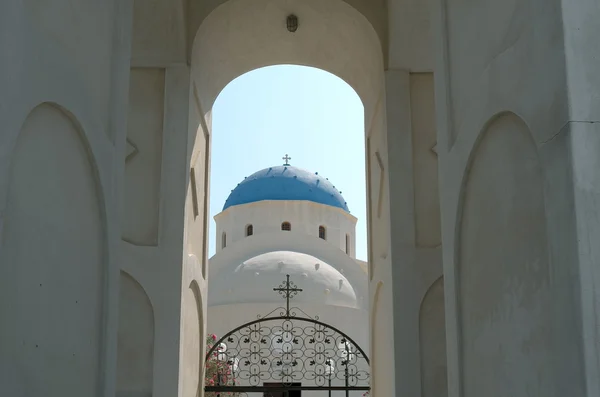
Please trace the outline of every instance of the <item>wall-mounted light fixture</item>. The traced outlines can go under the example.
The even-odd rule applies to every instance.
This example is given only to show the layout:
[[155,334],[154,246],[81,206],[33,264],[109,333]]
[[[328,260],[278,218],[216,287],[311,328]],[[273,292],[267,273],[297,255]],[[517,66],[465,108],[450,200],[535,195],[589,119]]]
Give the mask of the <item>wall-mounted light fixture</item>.
[[288,31],[293,33],[294,32],[297,30],[298,26],[298,18],[294,14],[290,14],[287,18],[287,27]]

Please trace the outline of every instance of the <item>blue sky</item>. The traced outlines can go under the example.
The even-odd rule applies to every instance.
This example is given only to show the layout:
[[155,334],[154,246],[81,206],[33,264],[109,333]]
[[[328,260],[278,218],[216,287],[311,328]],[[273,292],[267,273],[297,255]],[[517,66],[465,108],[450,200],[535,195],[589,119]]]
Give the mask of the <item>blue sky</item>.
[[215,225],[213,217],[222,210],[223,204],[233,188],[248,175],[266,167],[283,164],[282,157],[287,153],[291,157],[290,164],[316,172],[330,180],[343,193],[352,214],[358,218],[356,255],[358,259],[367,260],[365,159],[364,155],[364,109],[359,97],[352,88],[339,78],[327,72],[309,67],[286,65],[279,65],[259,69],[245,74],[232,81],[219,95],[213,107],[213,129],[210,197],[209,256],[215,253]]

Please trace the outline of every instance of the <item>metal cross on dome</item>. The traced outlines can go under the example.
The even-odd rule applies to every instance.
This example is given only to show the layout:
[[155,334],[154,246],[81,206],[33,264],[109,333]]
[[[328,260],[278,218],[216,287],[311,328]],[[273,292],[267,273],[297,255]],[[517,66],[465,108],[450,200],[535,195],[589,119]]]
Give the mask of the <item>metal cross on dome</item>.
[[297,287],[294,283],[290,281],[290,276],[286,274],[286,281],[280,284],[278,288],[273,288],[273,290],[277,292],[286,299],[286,317],[290,317],[290,309],[289,305],[290,299],[296,295],[303,290]]
[[285,166],[289,166],[290,164],[289,165],[289,160],[293,159],[287,155],[289,154],[285,154],[285,156],[281,158],[285,161],[284,167]]

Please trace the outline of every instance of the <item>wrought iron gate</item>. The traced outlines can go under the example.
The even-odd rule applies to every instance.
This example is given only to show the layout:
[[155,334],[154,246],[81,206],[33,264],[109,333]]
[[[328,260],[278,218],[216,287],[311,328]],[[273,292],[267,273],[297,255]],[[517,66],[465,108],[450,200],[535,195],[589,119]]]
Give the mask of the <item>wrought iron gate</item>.
[[361,394],[369,390],[369,359],[360,346],[343,332],[332,326],[320,321],[318,317],[311,317],[297,307],[290,308],[290,300],[301,291],[290,279],[288,274],[286,280],[277,288],[273,288],[286,300],[286,306],[275,309],[265,316],[244,324],[232,330],[220,338],[207,353],[205,360],[216,363],[217,372],[215,385],[205,385],[205,393],[210,396],[237,396],[244,397],[249,393],[261,393],[265,396],[273,396],[292,397],[300,395],[301,391],[323,391],[323,395],[330,395],[335,391],[349,396],[351,391],[362,391]]

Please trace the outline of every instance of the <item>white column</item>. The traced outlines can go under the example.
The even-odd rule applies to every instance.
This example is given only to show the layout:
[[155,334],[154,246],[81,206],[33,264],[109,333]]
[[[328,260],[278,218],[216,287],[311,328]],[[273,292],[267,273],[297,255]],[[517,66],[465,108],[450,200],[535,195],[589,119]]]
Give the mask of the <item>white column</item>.
[[600,8],[595,0],[562,0],[562,5],[568,91],[570,106],[570,120],[564,131],[570,135],[577,242],[577,249],[579,265],[579,277],[581,285],[582,347],[584,352],[587,393],[589,397],[600,395],[600,326],[597,320],[600,316],[600,243],[600,164],[600,74],[600,46],[598,38],[600,34]]
[[[417,224],[415,209],[415,167],[420,167],[414,156],[433,155],[435,153],[423,153],[414,145],[413,134],[424,133],[417,118],[429,117],[425,113],[434,111],[433,107],[425,108],[417,98],[421,93],[413,92],[411,97],[411,73],[405,70],[387,70],[386,75],[386,94],[387,138],[389,177],[393,297],[395,377],[396,395],[417,396],[422,394],[421,385],[422,367],[428,363],[421,363],[420,334],[419,324],[421,301],[432,283],[441,276],[441,249],[437,247],[429,247],[422,241],[417,241],[416,232],[418,227],[425,228],[432,227],[422,220]],[[420,181],[429,184],[437,184],[432,180]],[[432,97],[432,92],[423,93]],[[413,80],[420,77],[413,75]],[[412,111],[419,113],[413,116]],[[415,89],[423,89],[415,85]]]

